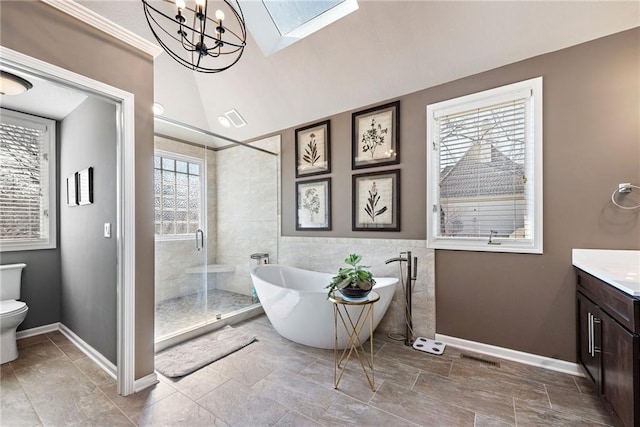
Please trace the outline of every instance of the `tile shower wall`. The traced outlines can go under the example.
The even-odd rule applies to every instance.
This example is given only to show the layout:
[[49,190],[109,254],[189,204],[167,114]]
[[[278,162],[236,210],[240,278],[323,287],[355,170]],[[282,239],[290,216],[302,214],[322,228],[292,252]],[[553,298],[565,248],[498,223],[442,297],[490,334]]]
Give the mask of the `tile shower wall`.
[[[317,271],[335,273],[339,267],[344,265],[344,258],[351,253],[357,253],[363,256],[363,263],[370,266],[374,276],[400,277],[398,263],[385,264],[385,260],[399,256],[400,252],[411,251],[413,256],[418,258],[417,280],[414,286],[412,296],[413,328],[415,336],[434,337],[435,331],[434,250],[426,248],[426,240],[327,238],[282,236],[279,241],[279,263],[286,265]],[[379,332],[405,334],[405,305],[403,288],[398,285],[392,302],[385,316],[378,327]],[[403,273],[406,277],[405,270],[406,266],[403,262]]]
[[[215,263],[217,235],[216,230],[216,153],[210,149],[206,151],[201,147],[196,146],[169,139],[155,136],[155,149],[170,152],[201,159],[206,159],[207,176],[207,226],[206,233],[207,247],[206,254],[195,251],[195,238],[182,240],[155,240],[155,274],[156,288],[155,297],[156,303],[177,297],[202,292],[203,281],[201,275],[185,273],[188,268]],[[215,289],[216,276],[210,273],[207,281],[209,289]]]
[[[257,252],[268,252],[272,262],[276,262],[278,248],[279,222],[278,212],[279,158],[259,151],[239,146],[217,151],[217,178],[217,263],[236,266],[235,273],[217,273],[217,289],[225,290],[247,295],[251,294],[252,287],[249,269],[252,261],[250,255]],[[253,145],[278,154],[280,150],[280,136],[275,136],[251,143]]]

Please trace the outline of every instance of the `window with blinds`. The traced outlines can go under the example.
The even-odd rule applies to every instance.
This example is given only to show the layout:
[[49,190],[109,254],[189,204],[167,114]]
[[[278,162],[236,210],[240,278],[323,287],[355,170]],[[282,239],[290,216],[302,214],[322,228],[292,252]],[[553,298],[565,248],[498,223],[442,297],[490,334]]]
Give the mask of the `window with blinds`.
[[154,183],[155,229],[156,237],[168,237],[183,238],[189,234],[190,238],[201,226],[201,220],[204,216],[203,189],[203,173],[202,162],[197,159],[187,158],[170,153],[156,152],[154,159]]
[[13,111],[2,109],[0,115],[0,251],[11,251],[54,248],[56,243],[55,216],[56,207],[55,174],[55,121]]
[[432,105],[427,107],[428,145],[428,204],[428,243],[432,248],[535,253],[542,253],[542,197],[541,78],[539,78]]

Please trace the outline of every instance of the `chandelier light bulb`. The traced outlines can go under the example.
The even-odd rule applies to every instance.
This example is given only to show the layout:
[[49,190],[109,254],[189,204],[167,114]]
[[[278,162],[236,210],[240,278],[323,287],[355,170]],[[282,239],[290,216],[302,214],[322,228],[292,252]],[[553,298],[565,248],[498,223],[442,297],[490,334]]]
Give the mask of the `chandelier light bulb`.
[[204,7],[206,3],[206,0],[195,0],[196,5],[202,7]]
[[225,16],[223,11],[221,10],[216,10],[215,15],[216,20],[221,21],[225,19]]
[[185,0],[175,0],[175,3],[178,9],[179,10],[181,11],[185,9],[186,5]]

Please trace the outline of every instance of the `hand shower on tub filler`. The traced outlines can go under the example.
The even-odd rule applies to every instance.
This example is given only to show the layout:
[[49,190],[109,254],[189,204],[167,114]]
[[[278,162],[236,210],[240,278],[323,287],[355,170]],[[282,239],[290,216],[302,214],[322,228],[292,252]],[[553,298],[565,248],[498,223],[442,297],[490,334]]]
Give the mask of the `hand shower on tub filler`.
[[[414,347],[414,349],[438,355],[442,354],[445,348],[445,344],[429,339],[422,337],[418,337],[414,340],[412,313],[412,295],[413,285],[417,279],[417,268],[418,262],[417,257],[412,257],[411,251],[401,252],[399,257],[389,259],[385,261],[385,265],[397,261],[400,265],[400,278],[403,285],[402,289],[405,297],[405,332],[404,341],[405,345]],[[406,263],[406,275],[403,273],[402,262]]]
[[[254,253],[250,255],[251,259],[256,261],[257,266],[258,265],[269,264],[269,254],[267,253]],[[255,303],[259,303],[259,299],[254,285],[252,288],[252,301],[255,305]]]

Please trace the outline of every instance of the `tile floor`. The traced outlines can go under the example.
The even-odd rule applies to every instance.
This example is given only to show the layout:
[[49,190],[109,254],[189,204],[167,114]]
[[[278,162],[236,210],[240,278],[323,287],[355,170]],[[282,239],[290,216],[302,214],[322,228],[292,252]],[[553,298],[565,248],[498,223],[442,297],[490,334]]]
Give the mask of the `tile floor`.
[[174,425],[197,426],[315,426],[319,425],[400,426],[589,426],[614,425],[584,379],[505,361],[496,366],[461,357],[461,353],[449,346],[442,357],[421,353],[379,335],[375,339],[376,393],[370,391],[358,364],[350,364],[338,390],[333,389],[333,352],[298,345],[278,336],[264,315],[234,326],[257,335],[258,341],[237,352],[179,380],[173,380],[160,376],[160,382],[152,388],[125,398],[117,395],[115,383],[58,332],[20,340],[20,359],[1,366],[0,389],[0,426],[118,426],[122,425],[169,426]]
[[169,299],[156,304],[156,339],[175,334],[180,331],[191,329],[196,326],[205,324],[207,320],[215,319],[217,314],[227,314],[250,306],[254,304],[252,297],[237,293],[221,290],[209,289],[205,299],[204,294],[195,294]]

